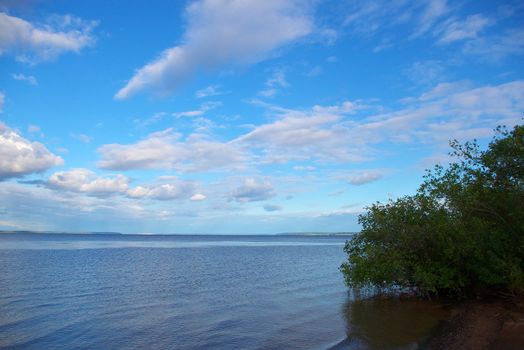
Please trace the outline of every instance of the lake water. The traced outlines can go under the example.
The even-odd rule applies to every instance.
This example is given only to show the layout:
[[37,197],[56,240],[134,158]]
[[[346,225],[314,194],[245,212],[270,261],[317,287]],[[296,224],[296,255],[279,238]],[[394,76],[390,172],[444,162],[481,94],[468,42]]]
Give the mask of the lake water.
[[327,236],[213,236],[25,234],[0,234],[0,347],[31,349],[145,349],[175,348],[180,349],[324,349],[331,348],[364,349],[372,348],[403,349],[416,348],[416,344],[438,321],[439,317],[427,311],[427,305],[355,300],[344,285],[338,268],[344,259],[343,245],[347,237]]

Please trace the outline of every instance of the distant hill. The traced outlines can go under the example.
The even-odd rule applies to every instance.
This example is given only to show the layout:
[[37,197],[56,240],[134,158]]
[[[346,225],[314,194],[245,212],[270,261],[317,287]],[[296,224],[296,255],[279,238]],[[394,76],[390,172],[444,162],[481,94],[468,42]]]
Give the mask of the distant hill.
[[18,231],[12,230],[0,230],[0,234],[89,234],[110,235],[119,235],[123,233],[117,232],[71,232],[49,231],[34,231],[16,230]]

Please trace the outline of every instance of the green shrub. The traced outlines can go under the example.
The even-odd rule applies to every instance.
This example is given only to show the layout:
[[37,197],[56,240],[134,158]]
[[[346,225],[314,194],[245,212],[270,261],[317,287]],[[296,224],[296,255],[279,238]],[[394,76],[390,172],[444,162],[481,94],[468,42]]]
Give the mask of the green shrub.
[[462,145],[455,141],[451,142],[453,156],[458,159],[446,168],[438,166],[426,173],[424,181],[415,195],[403,197],[385,204],[375,203],[358,219],[363,230],[347,242],[344,248],[349,257],[341,267],[347,285],[353,287],[369,285],[382,288],[408,288],[425,295],[469,296],[497,292],[512,293],[524,290],[524,126],[517,126],[510,131],[498,127],[496,136],[485,151],[481,151],[475,140]]

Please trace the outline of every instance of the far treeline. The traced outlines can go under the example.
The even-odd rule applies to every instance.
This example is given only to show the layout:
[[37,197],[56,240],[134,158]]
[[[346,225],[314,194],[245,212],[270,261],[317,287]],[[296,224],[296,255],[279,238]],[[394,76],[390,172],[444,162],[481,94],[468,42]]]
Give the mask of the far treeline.
[[458,298],[491,295],[514,295],[524,290],[524,125],[519,125],[509,131],[504,127],[497,127],[495,136],[486,150],[481,150],[476,141],[461,144],[456,141],[450,143],[453,150],[450,155],[456,160],[446,167],[436,166],[427,172],[415,195],[403,197],[386,203],[375,203],[358,219],[363,230],[346,243],[344,250],[348,255],[348,259],[341,267],[347,285],[351,287],[373,286],[387,290],[407,289],[427,297],[441,296]]

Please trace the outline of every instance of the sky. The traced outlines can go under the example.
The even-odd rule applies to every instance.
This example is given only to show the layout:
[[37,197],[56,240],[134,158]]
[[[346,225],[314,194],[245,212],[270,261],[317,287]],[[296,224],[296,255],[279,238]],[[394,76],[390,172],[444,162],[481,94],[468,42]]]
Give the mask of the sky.
[[524,120],[524,4],[520,1],[483,1],[233,0],[160,1],[0,0],[0,230],[77,231],[113,231],[125,233],[222,233],[335,232],[359,230],[358,217],[368,205],[415,193],[426,168],[449,162],[449,140],[489,142],[497,125],[515,126]]

